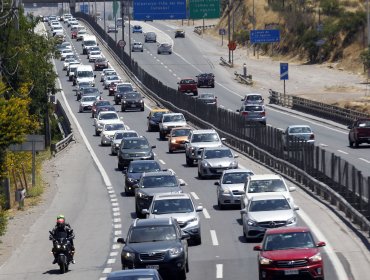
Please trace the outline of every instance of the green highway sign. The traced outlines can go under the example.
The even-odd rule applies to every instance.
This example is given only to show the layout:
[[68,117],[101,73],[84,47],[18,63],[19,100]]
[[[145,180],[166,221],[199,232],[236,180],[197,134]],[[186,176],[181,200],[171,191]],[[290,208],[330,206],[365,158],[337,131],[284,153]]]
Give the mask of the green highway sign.
[[206,19],[219,18],[220,16],[220,0],[189,0],[190,13],[189,18],[192,19]]
[[113,3],[113,17],[116,18],[116,16],[118,9],[119,5],[117,1],[118,0],[114,0]]

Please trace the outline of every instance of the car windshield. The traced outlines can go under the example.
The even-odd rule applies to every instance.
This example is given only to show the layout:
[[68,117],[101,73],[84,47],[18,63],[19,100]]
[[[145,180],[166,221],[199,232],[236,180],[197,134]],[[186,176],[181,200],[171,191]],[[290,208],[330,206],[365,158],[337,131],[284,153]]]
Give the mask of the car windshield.
[[125,139],[124,142],[123,149],[145,149],[149,148],[149,144],[147,140],[145,139]]
[[158,200],[154,201],[152,209],[152,213],[157,215],[161,214],[176,213],[185,213],[194,212],[194,208],[192,203],[190,199],[167,199],[165,200]]
[[110,131],[123,130],[125,128],[124,124],[120,123],[116,123],[118,124],[107,124],[104,126],[104,130],[106,131]]
[[87,97],[83,97],[81,100],[82,102],[95,101],[96,99],[96,97],[92,96],[85,96]]
[[114,75],[111,75],[107,77],[107,80],[111,81],[112,80],[119,80],[119,77]]
[[185,119],[183,115],[168,115],[163,117],[163,122],[178,122],[185,121]]
[[358,127],[370,127],[370,120],[366,121],[365,119],[364,121],[360,121],[358,124]]
[[167,112],[154,112],[152,115],[152,119],[157,119],[157,120],[161,119],[162,115]]
[[206,150],[205,153],[204,158],[206,159],[223,158],[233,158],[233,154],[232,154],[231,150],[227,149],[221,149],[219,150]]
[[153,161],[154,162],[139,162],[131,163],[128,169],[128,173],[140,173],[147,172],[160,171],[160,166],[157,162]]
[[102,53],[99,51],[92,51],[91,50],[90,55],[99,55]]
[[315,244],[311,234],[308,232],[294,232],[292,233],[270,234],[266,236],[263,246],[263,250],[267,251],[276,250],[281,250],[305,248],[315,248]]
[[205,133],[203,134],[194,134],[191,141],[192,143],[205,142],[214,142],[219,141],[219,138],[217,133]]
[[131,232],[129,236],[128,241],[129,243],[133,243],[152,242],[170,240],[176,240],[177,237],[176,232],[174,226],[170,225],[161,225],[159,226],[152,226],[134,227]]
[[269,199],[265,200],[259,200],[251,201],[248,212],[256,212],[269,211],[288,210],[292,208],[290,206],[286,199]]
[[130,91],[134,90],[133,89],[131,85],[126,85],[128,86],[117,86],[117,93],[122,93]]
[[105,120],[114,119],[118,119],[118,115],[115,113],[107,113],[100,115],[99,120]]
[[176,177],[172,175],[159,175],[157,176],[147,176],[143,178],[142,187],[144,188],[148,188],[167,187],[176,187],[178,186]]
[[180,83],[181,84],[192,84],[197,83],[192,79],[183,79],[185,80],[181,80]]
[[249,101],[260,101],[262,100],[262,96],[258,95],[248,95],[247,97],[246,95],[246,100]]
[[115,139],[119,139],[133,137],[138,137],[138,134],[135,132],[121,132],[116,134]]
[[310,127],[292,127],[289,129],[289,133],[292,134],[308,133],[311,133],[312,131]]
[[172,131],[171,134],[172,137],[180,137],[187,136],[189,135],[191,130],[189,129],[176,129]]
[[127,93],[123,95],[123,98],[126,99],[139,99],[141,98],[140,94],[136,93]]
[[84,88],[83,90],[84,94],[91,93],[95,93],[100,94],[98,89],[97,88],[93,88],[89,87],[91,88]]
[[248,176],[253,175],[253,173],[251,172],[235,172],[231,173],[225,173],[222,179],[222,184],[238,184],[245,183],[246,180]]
[[78,77],[84,77],[82,78],[87,77],[94,77],[94,75],[93,71],[78,71]]
[[285,185],[283,181],[279,179],[275,179],[271,180],[258,180],[250,181],[248,188],[248,193],[252,193],[271,192],[287,192],[286,186]]
[[108,101],[99,101],[100,102],[96,103],[96,106],[105,106],[110,105],[110,102]]

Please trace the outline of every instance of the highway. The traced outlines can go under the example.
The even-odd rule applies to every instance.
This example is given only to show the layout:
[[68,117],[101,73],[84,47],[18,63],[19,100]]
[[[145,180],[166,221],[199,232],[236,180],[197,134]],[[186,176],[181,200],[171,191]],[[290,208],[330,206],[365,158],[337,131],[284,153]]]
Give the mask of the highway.
[[[120,246],[114,242],[117,237],[125,237],[130,224],[135,217],[134,198],[125,196],[123,192],[123,173],[117,170],[117,160],[115,156],[110,155],[110,147],[100,147],[100,137],[94,136],[93,120],[90,113],[79,113],[73,85],[67,80],[60,61],[55,61],[62,91],[57,98],[65,103],[72,119],[77,142],[61,154],[63,164],[58,169],[65,171],[64,176],[57,179],[57,194],[44,215],[36,220],[21,249],[17,250],[5,265],[0,268],[0,279],[105,279],[107,273],[121,269],[120,262]],[[190,271],[187,278],[191,280],[205,279],[250,280],[258,279],[257,256],[252,247],[258,243],[247,243],[243,237],[239,209],[233,209],[221,211],[217,208],[215,180],[198,180],[195,167],[185,167],[185,157],[183,153],[167,154],[167,142],[158,140],[158,133],[147,133],[146,128],[146,118],[149,108],[155,105],[147,98],[145,112],[131,112],[119,113],[130,128],[147,137],[150,143],[157,146],[155,150],[156,158],[164,168],[172,168],[180,178],[187,182],[184,191],[191,193],[196,204],[205,207],[201,216],[202,230],[202,245],[189,247]],[[331,216],[327,208],[317,202],[304,192],[298,189],[293,195],[296,203],[300,208],[298,212],[300,225],[307,225],[314,231],[316,238],[328,243],[323,252],[326,280],[353,279],[353,275],[360,274],[369,267],[367,260],[356,254],[357,266],[353,263],[346,244],[350,245],[353,240],[346,227]],[[71,271],[64,275],[58,275],[57,266],[51,264],[52,256],[48,253],[52,244],[47,240],[47,228],[51,228],[53,219],[60,212],[64,212],[76,232],[76,264],[71,266]],[[194,75],[194,69],[177,55],[159,57],[163,64],[154,59],[156,49],[154,45],[149,47],[151,56],[148,52],[133,54],[138,60],[143,58],[143,65],[167,81],[175,86],[176,77]],[[240,99],[245,88],[222,76],[222,70],[213,68],[218,83],[215,88],[221,104],[228,108],[234,107],[240,104]],[[240,155],[239,166],[251,169],[257,174],[270,173],[267,169]],[[202,56],[186,57],[186,46],[182,55],[187,60],[194,62],[203,71],[209,71],[213,67]],[[83,63],[88,64],[86,56],[82,55],[81,44],[73,40],[73,44]],[[102,97],[112,101],[99,82],[100,75],[97,71],[97,85],[103,93]],[[274,113],[280,116],[280,126],[286,126],[288,119],[278,111]],[[110,56],[110,61],[123,78],[123,73]],[[176,69],[176,76],[168,75],[170,66]],[[236,94],[226,94],[230,90]],[[324,143],[325,138],[317,141]]]

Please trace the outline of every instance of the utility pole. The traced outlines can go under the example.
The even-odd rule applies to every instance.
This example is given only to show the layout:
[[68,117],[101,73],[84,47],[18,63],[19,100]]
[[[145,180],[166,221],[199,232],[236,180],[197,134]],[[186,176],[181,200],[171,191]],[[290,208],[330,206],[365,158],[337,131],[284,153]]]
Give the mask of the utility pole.
[[[255,4],[254,0],[253,0],[252,11],[253,9],[252,13],[253,21],[253,30],[257,29],[256,28],[256,24],[255,13]],[[253,56],[255,56],[256,51],[256,47],[254,43],[253,45]]]
[[369,0],[367,0],[367,42],[369,48],[370,45],[370,21],[369,6]]
[[[230,30],[231,32],[230,23],[230,14],[231,10],[230,6],[231,4],[231,0],[229,0],[228,5],[228,43],[230,43],[231,39],[231,35],[230,32],[231,34]],[[231,51],[229,47],[229,57],[228,62],[231,63]]]
[[104,21],[104,32],[106,29],[106,4],[105,6],[106,2],[105,0],[104,0],[104,4],[103,8],[104,16],[103,15]]

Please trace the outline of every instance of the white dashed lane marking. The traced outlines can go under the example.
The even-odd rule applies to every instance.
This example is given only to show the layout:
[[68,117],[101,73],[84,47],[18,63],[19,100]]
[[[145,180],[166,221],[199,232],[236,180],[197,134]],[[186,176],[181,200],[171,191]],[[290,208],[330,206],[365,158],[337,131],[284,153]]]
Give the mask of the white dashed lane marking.
[[206,208],[203,208],[203,211],[202,211],[206,219],[210,219],[210,216]]
[[218,246],[219,245],[217,237],[216,232],[215,230],[210,230],[211,237],[212,243],[214,246]]
[[190,192],[193,197],[195,200],[199,200],[199,198],[195,192]]
[[223,278],[223,264],[216,264],[216,279],[220,279]]
[[370,161],[362,158],[358,158],[361,160],[367,163],[370,163]]
[[159,162],[164,165],[166,164],[163,160],[159,159]]
[[336,150],[339,152],[347,155],[348,153],[344,151],[340,150]]
[[103,271],[104,274],[109,274],[112,270],[112,268],[105,268]]

